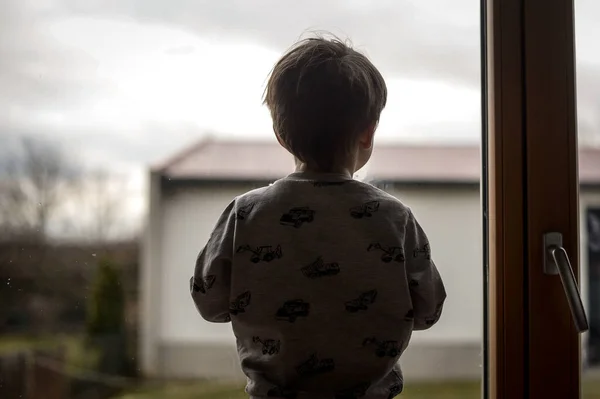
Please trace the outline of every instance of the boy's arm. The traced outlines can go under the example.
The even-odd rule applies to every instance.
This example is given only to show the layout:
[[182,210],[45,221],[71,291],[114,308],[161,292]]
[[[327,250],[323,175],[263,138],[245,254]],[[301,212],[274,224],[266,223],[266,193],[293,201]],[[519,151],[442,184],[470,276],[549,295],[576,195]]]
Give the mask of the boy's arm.
[[234,200],[228,206],[220,217],[207,243],[197,257],[194,274],[190,281],[190,291],[197,310],[204,319],[211,322],[222,323],[230,321],[229,310],[230,285],[231,277],[231,268],[233,256],[233,235],[235,224]]
[[425,330],[436,324],[441,315],[443,306],[446,296],[445,288],[435,264],[431,256],[431,251],[428,238],[410,210],[405,230],[405,253],[407,275],[414,314],[414,330]]

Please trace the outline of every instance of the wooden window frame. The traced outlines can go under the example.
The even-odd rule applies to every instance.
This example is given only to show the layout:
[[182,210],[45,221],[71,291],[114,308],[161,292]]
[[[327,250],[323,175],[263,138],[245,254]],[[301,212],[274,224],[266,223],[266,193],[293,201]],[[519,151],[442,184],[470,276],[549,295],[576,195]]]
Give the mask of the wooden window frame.
[[483,43],[487,56],[486,82],[487,86],[487,118],[487,147],[483,146],[487,154],[487,166],[484,170],[488,177],[487,210],[488,238],[488,314],[486,318],[488,336],[487,379],[483,384],[490,398],[524,398],[525,374],[525,304],[524,242],[525,228],[524,217],[525,205],[522,191],[524,184],[524,151],[523,100],[524,94],[522,65],[523,61],[520,13],[522,0],[487,0],[485,6],[487,41]]
[[487,63],[483,79],[487,87],[484,105],[484,120],[488,123],[483,145],[484,173],[488,178],[484,204],[488,242],[487,313],[485,320],[487,333],[485,393],[488,398],[501,399],[567,399],[580,397],[581,363],[580,337],[575,330],[560,278],[543,274],[543,234],[552,231],[563,233],[563,246],[569,254],[575,275],[579,275],[578,149],[577,140],[575,96],[574,0],[488,0],[482,2],[486,39],[483,45]]

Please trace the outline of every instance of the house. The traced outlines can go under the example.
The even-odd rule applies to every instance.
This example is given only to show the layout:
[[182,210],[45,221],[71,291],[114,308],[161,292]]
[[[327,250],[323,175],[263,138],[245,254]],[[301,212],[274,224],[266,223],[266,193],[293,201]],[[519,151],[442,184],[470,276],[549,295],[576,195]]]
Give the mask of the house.
[[[140,352],[142,368],[147,375],[183,378],[191,377],[226,378],[240,377],[235,340],[229,325],[207,323],[198,315],[190,297],[188,285],[197,254],[207,240],[218,216],[233,197],[256,187],[262,186],[291,172],[294,166],[292,157],[275,142],[256,142],[205,140],[151,170],[149,216],[141,270],[141,341]],[[411,345],[402,361],[406,377],[416,379],[479,378],[482,370],[483,274],[482,210],[479,185],[481,170],[481,155],[478,146],[460,145],[450,146],[382,144],[376,147],[373,159],[365,169],[364,179],[393,194],[412,208],[429,236],[434,257],[447,287],[448,297],[443,316],[436,328],[414,334]],[[582,250],[582,289],[586,304],[590,303],[588,296],[588,283],[586,218],[589,210],[600,214],[600,149],[583,148],[580,155]]]

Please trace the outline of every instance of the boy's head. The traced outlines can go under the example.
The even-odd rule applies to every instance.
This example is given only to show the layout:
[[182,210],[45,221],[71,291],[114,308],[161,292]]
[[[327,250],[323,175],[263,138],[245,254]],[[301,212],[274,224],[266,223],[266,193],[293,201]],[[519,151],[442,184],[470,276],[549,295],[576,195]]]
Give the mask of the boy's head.
[[370,157],[374,132],[387,99],[387,89],[383,77],[368,59],[338,39],[329,39],[317,37],[303,40],[294,45],[275,65],[267,84],[264,101],[271,112],[274,130],[280,143],[311,170],[326,172],[349,169],[353,172],[363,166]]

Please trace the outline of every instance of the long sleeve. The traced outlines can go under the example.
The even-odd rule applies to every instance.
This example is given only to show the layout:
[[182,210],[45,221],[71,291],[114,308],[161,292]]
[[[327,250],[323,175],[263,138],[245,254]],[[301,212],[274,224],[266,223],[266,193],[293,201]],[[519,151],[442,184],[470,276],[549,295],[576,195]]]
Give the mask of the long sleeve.
[[414,315],[414,330],[425,330],[436,324],[440,317],[446,296],[446,291],[438,270],[431,256],[431,250],[427,236],[413,214],[409,211],[405,232],[406,270],[413,307]]
[[235,199],[228,206],[221,215],[207,243],[197,257],[194,274],[190,281],[190,291],[197,310],[204,319],[211,322],[222,323],[230,321],[229,308],[231,273],[233,254],[233,241],[235,225]]

